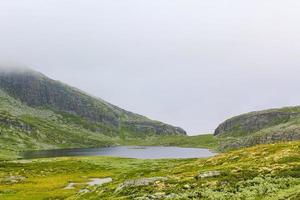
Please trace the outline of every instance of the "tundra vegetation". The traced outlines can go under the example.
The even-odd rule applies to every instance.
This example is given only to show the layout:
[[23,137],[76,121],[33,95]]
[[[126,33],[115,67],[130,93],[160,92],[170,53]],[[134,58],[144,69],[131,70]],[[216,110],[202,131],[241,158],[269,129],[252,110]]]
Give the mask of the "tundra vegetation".
[[[205,159],[187,159],[149,160],[103,157],[81,157],[4,161],[0,163],[0,199],[6,200],[19,199],[29,200],[38,199],[133,199],[209,199],[213,200],[222,199],[291,199],[298,200],[300,196],[300,141],[261,145],[219,154],[213,157]],[[103,184],[89,184],[93,179],[110,180]],[[69,184],[73,182],[73,187],[68,189]]]

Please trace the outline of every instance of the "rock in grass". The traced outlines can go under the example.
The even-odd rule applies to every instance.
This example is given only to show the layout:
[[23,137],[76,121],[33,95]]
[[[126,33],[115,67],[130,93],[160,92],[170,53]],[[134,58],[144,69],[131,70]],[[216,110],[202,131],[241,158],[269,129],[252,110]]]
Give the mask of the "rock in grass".
[[200,179],[209,178],[216,177],[221,175],[221,172],[219,171],[207,171],[209,172],[205,172],[200,174],[195,177],[196,179]]
[[25,180],[26,178],[22,176],[6,176],[8,177],[6,177],[1,178],[0,176],[0,183],[9,184],[14,184],[19,183]]
[[179,195],[172,193],[168,195],[167,194],[165,199],[169,199],[169,200],[178,198],[179,196]]
[[142,197],[140,197],[134,198],[137,200],[159,200],[166,199],[173,200],[179,197],[177,194],[172,193],[167,195],[165,192],[158,192],[152,195],[146,195]]
[[116,190],[116,192],[117,192],[125,188],[132,187],[142,186],[146,186],[156,182],[159,181],[165,181],[169,179],[165,177],[153,177],[151,178],[145,178],[132,180],[128,180],[121,184],[120,184]]
[[89,189],[83,189],[78,192],[81,194],[85,194],[91,192]]
[[187,189],[191,189],[191,186],[188,184],[187,184],[183,186],[183,188],[189,190]]

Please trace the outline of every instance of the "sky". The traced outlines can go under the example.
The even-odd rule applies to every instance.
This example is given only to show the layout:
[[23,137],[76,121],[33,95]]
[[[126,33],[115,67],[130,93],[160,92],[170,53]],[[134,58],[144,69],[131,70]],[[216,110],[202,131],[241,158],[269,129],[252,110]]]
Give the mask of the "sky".
[[128,110],[184,128],[190,135],[206,133],[212,133],[221,122],[233,116],[246,112],[270,108],[296,105],[300,105],[300,0],[253,0],[249,1],[233,0],[68,0],[0,0],[0,63],[13,63],[28,66],[41,72],[54,79],[62,81]]

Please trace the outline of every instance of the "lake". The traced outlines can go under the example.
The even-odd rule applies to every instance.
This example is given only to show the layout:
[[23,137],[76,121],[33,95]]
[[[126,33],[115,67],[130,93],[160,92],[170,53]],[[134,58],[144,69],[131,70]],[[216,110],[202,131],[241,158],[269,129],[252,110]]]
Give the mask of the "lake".
[[181,158],[204,158],[214,156],[212,155],[216,155],[207,149],[195,148],[168,147],[154,146],[149,147],[131,146],[115,146],[117,147],[95,148],[73,149],[60,149],[52,150],[30,151],[22,152],[21,156],[26,159],[42,158],[59,157],[82,156],[104,156],[121,157],[127,158],[150,159],[161,159],[166,158],[164,159]]

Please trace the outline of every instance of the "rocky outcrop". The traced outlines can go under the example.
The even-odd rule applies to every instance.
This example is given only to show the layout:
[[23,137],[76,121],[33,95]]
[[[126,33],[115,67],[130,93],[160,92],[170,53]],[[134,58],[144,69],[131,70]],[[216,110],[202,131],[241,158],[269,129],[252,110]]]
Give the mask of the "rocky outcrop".
[[0,183],[5,184],[16,184],[22,182],[26,179],[26,177],[20,176],[7,176],[5,177],[0,177]]
[[227,120],[217,127],[213,135],[235,134],[242,135],[246,135],[270,127],[280,124],[288,122],[290,120],[300,116],[300,107],[291,107],[289,108],[277,109],[269,110],[258,112],[254,112],[246,114],[231,118],[231,119]]
[[223,140],[219,147],[221,151],[222,150],[229,150],[238,149],[244,147],[249,147],[254,146],[260,144],[267,144],[276,142],[289,141],[300,140],[300,126],[298,127],[290,126],[292,127],[283,127],[281,128],[277,127],[271,128],[262,132],[258,132],[244,137],[238,138],[232,138]]
[[[150,135],[150,134],[157,135],[171,135],[169,134],[176,135],[185,134],[185,132],[182,128],[176,127],[171,126],[160,122],[142,121],[126,121],[122,123],[122,127],[131,132],[139,132]],[[155,126],[152,124],[155,123]]]
[[16,118],[8,114],[9,113],[0,112],[0,136],[2,132],[2,128],[6,128],[18,130],[29,133],[33,131],[34,128],[28,124],[23,122]]
[[144,178],[132,180],[128,180],[121,184],[120,184],[116,190],[116,192],[117,192],[123,189],[130,187],[147,186],[156,182],[163,181],[165,181],[169,179],[165,177],[152,177],[150,178]]
[[158,193],[150,194],[146,195],[142,197],[138,197],[134,199],[137,200],[172,200],[179,199],[180,197],[179,195],[174,193],[168,194],[167,194],[164,192],[156,192]]
[[195,177],[197,180],[200,179],[210,178],[217,177],[221,175],[221,172],[217,171],[207,171],[209,172],[205,172],[201,173]]
[[219,149],[221,151],[253,146],[259,144],[264,144],[277,142],[284,141],[291,141],[300,139],[300,107],[286,107],[286,108],[267,110],[258,112],[254,112],[234,117],[224,122],[216,129],[214,134],[221,138]]
[[54,80],[50,79],[39,73],[31,71],[27,71],[25,72],[18,72],[0,73],[0,87],[10,95],[33,107],[49,107],[61,111],[72,113],[88,119],[99,122],[108,122],[115,125],[118,125],[118,117],[117,113],[103,102],[87,95],[80,91]]

